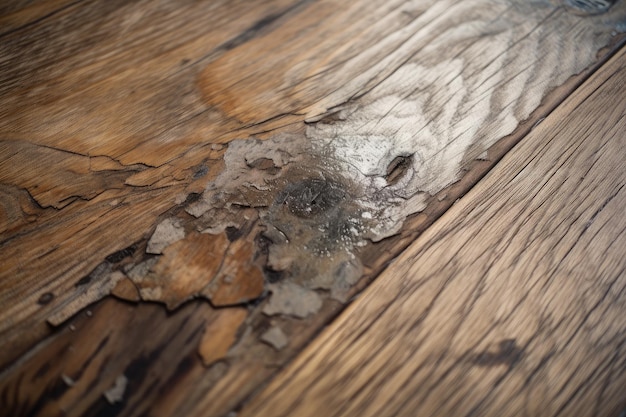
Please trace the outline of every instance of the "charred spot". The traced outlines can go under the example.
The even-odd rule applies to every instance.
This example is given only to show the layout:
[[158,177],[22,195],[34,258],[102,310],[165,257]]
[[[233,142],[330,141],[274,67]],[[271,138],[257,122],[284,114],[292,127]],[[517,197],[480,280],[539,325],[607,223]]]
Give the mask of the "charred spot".
[[285,272],[286,271],[277,271],[273,269],[266,267],[263,270],[263,272],[265,277],[269,283],[275,283],[280,281],[284,278]]
[[90,275],[86,275],[78,281],[76,282],[75,287],[77,287],[85,285],[91,282],[92,278],[92,276]]
[[37,302],[37,303],[41,305],[45,305],[51,302],[54,298],[54,294],[50,292],[46,292],[40,296]]
[[92,270],[90,274],[82,278],[77,282],[75,283],[75,287],[79,287],[88,284],[94,280],[94,279],[98,279],[105,275],[106,273],[110,271],[112,263],[105,261]]
[[274,243],[267,235],[261,232],[255,237],[255,241],[256,247],[257,247],[260,254],[267,255],[269,251],[269,247]]
[[135,253],[136,249],[136,245],[132,245],[128,247],[113,253],[109,255],[105,258],[106,261],[113,264],[120,262],[124,259],[131,256]]
[[203,161],[202,163],[193,167],[193,179],[198,179],[204,176],[208,173],[209,169],[205,162]]
[[185,204],[191,204],[199,200],[202,196],[202,194],[198,193],[191,193],[187,195],[185,202]]
[[237,227],[228,226],[225,230],[226,235],[229,241],[232,242],[236,241],[244,235],[244,231],[245,230],[236,228]]
[[296,183],[288,185],[282,194],[280,199],[292,214],[298,217],[305,218],[310,218],[315,217],[335,207],[343,201],[346,197],[346,193],[338,184],[322,179],[305,179]]
[[403,156],[402,155],[394,158],[388,165],[386,174],[385,178],[389,186],[397,183],[401,178],[405,176],[407,172],[412,165],[413,161],[413,155]]

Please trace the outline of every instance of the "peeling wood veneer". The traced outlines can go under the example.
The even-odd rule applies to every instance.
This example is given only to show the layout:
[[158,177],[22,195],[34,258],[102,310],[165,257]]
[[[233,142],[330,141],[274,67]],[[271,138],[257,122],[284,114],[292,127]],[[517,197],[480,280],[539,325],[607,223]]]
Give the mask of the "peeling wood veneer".
[[240,416],[304,416],[369,417],[437,415],[448,416],[619,416],[625,408],[626,364],[626,218],[623,214],[626,203],[626,102],[623,94],[626,83],[626,49],[620,50],[500,162],[486,177],[397,258],[379,278],[261,391],[238,411]]
[[111,292],[111,296],[112,295],[123,300],[134,302],[140,301],[141,299],[139,292],[137,288],[130,279],[124,278],[118,282]]
[[279,351],[288,345],[288,339],[280,327],[274,326],[267,331],[261,335],[261,340],[266,343],[267,343]]
[[149,241],[146,249],[146,253],[151,254],[161,254],[164,249],[171,244],[184,238],[185,234],[184,228],[180,224],[179,220],[168,218],[159,223],[156,228]]
[[269,284],[269,291],[273,294],[269,301],[263,308],[263,313],[271,316],[273,315],[282,314],[300,318],[305,318],[310,315],[317,313],[322,305],[322,299],[315,291],[309,290],[298,285],[289,282],[274,284]]

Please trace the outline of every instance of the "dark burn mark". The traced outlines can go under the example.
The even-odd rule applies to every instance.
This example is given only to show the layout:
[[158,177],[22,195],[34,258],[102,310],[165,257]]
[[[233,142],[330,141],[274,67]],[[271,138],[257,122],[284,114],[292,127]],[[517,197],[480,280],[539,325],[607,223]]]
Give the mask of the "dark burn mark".
[[203,194],[197,193],[191,193],[187,195],[185,202],[185,204],[191,204],[201,199],[202,195]]
[[114,264],[120,262],[124,259],[133,255],[137,249],[136,245],[132,245],[128,247],[113,253],[109,255],[105,258],[106,261],[112,264]]
[[78,281],[76,282],[75,287],[79,287],[90,283],[92,279],[92,278],[91,274],[85,276]]
[[412,166],[413,160],[413,155],[404,156],[400,155],[393,159],[388,166],[385,178],[388,185],[394,185],[407,173],[408,169]]
[[279,198],[292,214],[298,217],[305,218],[309,218],[317,216],[335,207],[345,199],[346,193],[339,185],[330,181],[319,179],[304,179],[287,187]]
[[77,282],[76,281],[75,287],[79,287],[88,284],[94,280],[97,280],[105,276],[107,272],[110,272],[112,264],[106,261],[99,265],[86,276],[82,278]]
[[208,172],[209,170],[208,166],[203,163],[193,168],[193,179],[198,179],[205,176]]
[[263,270],[264,275],[268,282],[273,283],[279,282],[280,281],[284,278],[285,272],[286,271],[277,271],[266,266]]
[[503,365],[507,365],[512,368],[524,357],[524,348],[520,347],[516,344],[516,339],[505,339],[500,342],[498,346],[498,351],[494,352],[487,351],[477,354],[472,360],[473,363],[479,366],[488,367]]
[[37,302],[38,304],[43,305],[49,304],[54,298],[54,294],[50,292],[46,292],[40,296]]
[[275,242],[268,236],[264,233],[262,232],[257,234],[255,238],[255,244],[258,250],[259,254],[263,255],[267,255],[269,251],[269,247]]
[[230,242],[233,242],[237,240],[243,236],[245,231],[243,229],[239,229],[235,227],[229,226],[225,228],[226,235],[227,237]]

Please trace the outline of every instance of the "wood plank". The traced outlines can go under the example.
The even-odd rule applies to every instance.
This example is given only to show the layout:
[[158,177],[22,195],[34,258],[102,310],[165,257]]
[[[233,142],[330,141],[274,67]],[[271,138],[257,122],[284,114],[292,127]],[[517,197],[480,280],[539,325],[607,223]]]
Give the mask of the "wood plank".
[[[0,245],[0,333],[2,373],[0,390],[16,413],[44,415],[53,409],[71,415],[107,413],[164,415],[198,411],[217,416],[234,409],[301,349],[399,251],[458,198],[504,153],[620,45],[626,6],[620,2],[608,10],[578,11],[555,2],[497,1],[274,1],[262,2],[84,2],[7,34],[0,46],[0,134],[4,141],[0,171],[4,219]],[[109,298],[87,312],[75,313],[110,293],[127,300],[157,301],[174,310],[165,314],[164,307],[126,304]],[[187,323],[195,325],[171,351],[165,348]],[[54,357],[61,365],[48,372],[37,372]],[[128,350],[106,341],[124,339]],[[249,314],[242,322],[238,315],[243,305]],[[81,326],[107,330],[75,332]],[[145,326],[160,329],[148,338]],[[125,388],[122,403],[111,401]],[[38,340],[42,343],[12,363]],[[62,352],[49,346],[72,346]]]
[[540,125],[485,178],[402,254],[353,304],[282,373],[238,415],[305,416],[523,415],[544,416],[571,415],[618,416],[626,409],[626,322],[626,217],[622,214],[626,203],[626,137],[626,103],[623,96],[626,83],[626,50],[621,51]]

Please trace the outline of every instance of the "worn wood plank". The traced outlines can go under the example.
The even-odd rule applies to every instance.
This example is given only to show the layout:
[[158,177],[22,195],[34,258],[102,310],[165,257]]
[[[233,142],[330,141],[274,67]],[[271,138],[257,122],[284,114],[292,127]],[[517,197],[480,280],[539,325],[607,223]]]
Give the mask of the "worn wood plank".
[[626,83],[626,51],[622,50],[502,160],[494,170],[417,240],[263,392],[244,408],[240,416],[386,416],[447,415],[618,416],[626,409],[626,321],[626,217],[622,214],[626,203],[626,103],[623,96]]
[[[168,415],[174,412],[221,415],[235,408],[294,355],[422,229],[436,218],[544,115],[619,46],[626,14],[623,1],[608,10],[577,11],[557,1],[275,1],[265,2],[81,2],[33,24],[19,27],[4,36],[0,49],[0,133],[4,141],[0,171],[3,211],[9,214],[2,223],[0,299],[0,362],[5,365],[0,392],[7,393],[11,408],[30,416],[62,409],[69,415],[106,413]],[[79,310],[110,293],[127,300],[158,301],[176,310],[166,315],[162,307],[130,306],[108,299],[93,309],[87,325],[107,332],[71,332],[84,320]],[[64,369],[88,369],[71,389],[56,391]],[[187,322],[206,329],[188,334],[177,352],[164,349]],[[38,368],[58,352],[48,346],[73,346],[60,354],[63,365],[39,375]],[[236,313],[214,308],[239,303],[249,312],[245,321]],[[53,335],[17,362],[11,362],[50,331]],[[124,339],[130,350],[106,342],[107,338]],[[163,375],[146,378],[149,370],[170,367]],[[142,329],[149,324],[160,330],[148,339]],[[93,360],[84,348],[102,345]],[[123,402],[111,404],[105,398],[117,398],[124,385]],[[210,249],[206,258],[191,241]],[[211,345],[212,331],[223,339]],[[174,389],[168,375],[176,367]],[[115,314],[119,308],[130,308],[133,313]]]
[[[0,133],[2,140],[0,179],[2,186],[2,266],[0,331],[5,348],[0,354],[0,362],[6,363],[48,332],[45,320],[66,304],[75,310],[110,291],[92,291],[89,301],[74,302],[84,291],[74,285],[93,271],[106,257],[144,240],[154,229],[159,217],[180,203],[190,192],[200,192],[221,168],[219,139],[199,137],[186,131],[164,139],[159,133],[186,124],[185,95],[179,83],[195,84],[194,62],[208,60],[242,41],[238,36],[252,36],[273,20],[293,7],[294,1],[278,1],[250,7],[234,2],[170,3],[101,1],[76,4],[31,25],[25,25],[4,35],[0,47]],[[223,134],[241,125],[228,123],[225,118],[207,116],[205,127],[214,126]],[[142,157],[124,162],[122,154],[152,139],[152,152],[142,152]],[[195,145],[203,149],[186,157],[180,166],[166,162],[178,158]],[[202,107],[191,112],[207,110],[195,101],[189,105]],[[46,304],[37,303],[41,296],[48,300]]]

